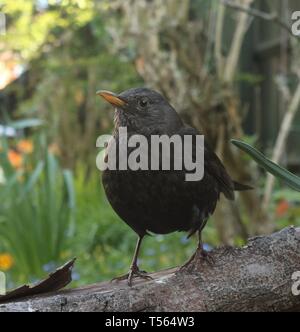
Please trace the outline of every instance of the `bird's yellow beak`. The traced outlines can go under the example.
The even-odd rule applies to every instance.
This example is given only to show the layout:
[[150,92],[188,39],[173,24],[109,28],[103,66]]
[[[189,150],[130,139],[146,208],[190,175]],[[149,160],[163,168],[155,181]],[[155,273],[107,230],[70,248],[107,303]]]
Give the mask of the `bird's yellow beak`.
[[112,105],[116,107],[121,107],[125,105],[127,103],[115,94],[111,92],[103,90],[101,90],[96,93],[96,94],[104,99]]

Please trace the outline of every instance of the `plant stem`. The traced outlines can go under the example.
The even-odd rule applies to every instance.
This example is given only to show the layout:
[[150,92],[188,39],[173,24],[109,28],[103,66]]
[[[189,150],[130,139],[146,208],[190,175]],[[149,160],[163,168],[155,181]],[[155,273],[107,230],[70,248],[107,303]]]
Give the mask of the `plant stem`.
[[[276,142],[273,152],[272,161],[276,163],[279,163],[282,157],[290,129],[292,125],[293,120],[299,108],[300,104],[300,82],[299,80],[298,85],[292,98],[287,111],[284,117]],[[263,201],[263,206],[265,209],[269,206],[274,185],[276,179],[270,174],[268,174],[265,189]]]

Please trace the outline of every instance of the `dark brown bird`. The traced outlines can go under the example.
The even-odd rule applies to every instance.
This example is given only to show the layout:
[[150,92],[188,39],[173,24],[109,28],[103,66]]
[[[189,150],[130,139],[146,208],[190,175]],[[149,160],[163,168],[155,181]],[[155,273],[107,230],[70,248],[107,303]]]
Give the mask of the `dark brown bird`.
[[[199,239],[198,252],[205,256],[201,240],[201,233],[209,218],[213,213],[222,192],[228,200],[234,200],[234,191],[252,189],[248,186],[242,185],[233,181],[217,156],[205,143],[204,178],[200,181],[185,181],[186,170],[179,171],[172,169],[168,171],[159,170],[155,171],[139,170],[135,171],[129,170],[104,170],[102,177],[102,181],[108,199],[116,213],[138,234],[138,241],[129,273],[117,280],[126,279],[131,286],[133,277],[149,278],[145,273],[139,270],[137,260],[142,240],[149,232],[157,234],[166,234],[178,231],[188,232],[190,236],[198,231]],[[127,126],[128,138],[134,135],[144,135],[150,143],[151,135],[166,135],[170,137],[174,135],[191,135],[195,137],[200,134],[197,130],[184,124],[174,109],[160,93],[144,88],[136,88],[124,92],[118,95],[105,91],[99,91],[98,94],[115,107],[115,124],[114,137],[118,145],[119,140],[118,129]],[[195,152],[193,148],[193,156]]]

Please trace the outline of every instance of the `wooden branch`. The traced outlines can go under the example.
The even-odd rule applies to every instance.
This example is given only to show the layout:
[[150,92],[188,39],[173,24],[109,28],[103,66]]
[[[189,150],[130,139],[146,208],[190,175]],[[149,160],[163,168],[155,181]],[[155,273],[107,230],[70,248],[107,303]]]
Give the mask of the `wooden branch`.
[[127,311],[135,312],[140,311],[269,311],[288,311],[295,310],[300,311],[300,296],[293,295],[292,288],[296,289],[295,282],[292,277],[296,271],[300,271],[300,229],[290,227],[272,235],[251,239],[247,246],[239,249],[229,248],[221,248],[213,251],[212,256],[216,262],[213,266],[197,258],[189,270],[182,272],[171,270],[153,274],[154,281],[144,281],[136,280],[134,286],[130,289],[125,282],[118,283],[104,283],[32,298],[17,302],[0,305],[0,312],[23,311],[63,311],[67,312],[76,311],[104,311],[108,312]]
[[[272,162],[279,163],[281,159],[285,149],[287,140],[295,117],[300,107],[300,81],[299,81],[296,89],[288,107],[287,111],[284,116],[276,141],[275,146],[273,151]],[[270,203],[272,193],[274,188],[275,178],[270,174],[268,174],[265,187],[265,191],[263,201],[263,205],[264,209],[267,209]]]
[[267,13],[256,9],[241,5],[232,1],[228,0],[222,0],[221,2],[225,5],[233,9],[246,13],[251,16],[264,20],[268,21],[273,22],[278,25],[285,30],[288,31],[291,36],[295,37],[292,32],[291,28],[287,23],[280,19],[277,13]]
[[[234,76],[236,72],[238,64],[240,57],[242,46],[248,26],[247,22],[249,17],[247,11],[241,11],[238,16],[237,23],[234,35],[232,41],[230,50],[226,62],[224,74],[224,82],[228,84],[232,84],[234,80]],[[249,9],[254,0],[240,0],[244,5],[244,7]]]
[[220,80],[223,76],[224,68],[224,59],[222,55],[222,46],[223,34],[224,26],[225,10],[225,6],[221,3],[219,3],[218,6],[217,17],[216,22],[215,41],[215,45],[214,52],[217,70],[217,73]]

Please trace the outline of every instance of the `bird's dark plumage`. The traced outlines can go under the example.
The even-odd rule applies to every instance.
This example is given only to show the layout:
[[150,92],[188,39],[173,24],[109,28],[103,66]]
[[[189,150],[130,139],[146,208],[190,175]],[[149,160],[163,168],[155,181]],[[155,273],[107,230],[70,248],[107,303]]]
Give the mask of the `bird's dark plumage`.
[[[201,232],[210,216],[214,211],[221,193],[225,195],[227,199],[234,200],[234,190],[246,190],[251,188],[233,181],[220,160],[210,147],[205,142],[205,167],[204,178],[200,181],[189,182],[185,180],[186,170],[155,171],[109,170],[104,171],[102,179],[107,198],[118,215],[138,234],[141,240],[148,233],[166,234],[177,231],[185,231],[191,235],[198,231]],[[150,141],[151,135],[190,135],[195,136],[200,134],[197,130],[184,124],[172,106],[158,93],[152,90],[143,88],[129,90],[117,95],[104,91],[98,93],[116,107],[115,116],[115,127],[114,136],[118,142],[118,127],[127,127],[129,137],[136,134],[143,135]],[[132,265],[129,284],[134,273],[140,275],[135,259]],[[139,249],[140,241],[136,252],[136,256]]]

